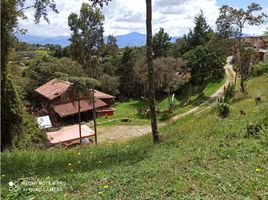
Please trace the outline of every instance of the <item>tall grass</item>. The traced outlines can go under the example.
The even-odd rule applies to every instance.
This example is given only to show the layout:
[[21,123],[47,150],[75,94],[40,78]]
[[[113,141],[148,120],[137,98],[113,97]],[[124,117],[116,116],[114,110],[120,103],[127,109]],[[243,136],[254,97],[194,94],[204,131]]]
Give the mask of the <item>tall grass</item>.
[[[128,142],[85,147],[66,150],[60,149],[53,149],[42,151],[25,151],[5,152],[1,154],[2,158],[2,199],[29,199],[33,198],[40,199],[248,199],[267,198],[268,178],[267,162],[268,158],[268,142],[264,132],[261,138],[245,138],[246,127],[249,122],[255,123],[268,119],[268,75],[249,80],[247,83],[248,95],[238,94],[231,103],[231,112],[229,117],[225,119],[217,117],[216,109],[208,110],[201,114],[188,116],[161,128],[162,142],[156,145],[152,144],[151,135],[146,135]],[[62,186],[63,192],[25,192],[21,189],[17,191],[9,191],[8,182],[17,180],[22,177],[26,177],[32,180],[64,180],[67,184]],[[256,106],[254,97],[259,93],[262,98],[262,103]],[[240,115],[241,108],[245,111],[246,115]]]

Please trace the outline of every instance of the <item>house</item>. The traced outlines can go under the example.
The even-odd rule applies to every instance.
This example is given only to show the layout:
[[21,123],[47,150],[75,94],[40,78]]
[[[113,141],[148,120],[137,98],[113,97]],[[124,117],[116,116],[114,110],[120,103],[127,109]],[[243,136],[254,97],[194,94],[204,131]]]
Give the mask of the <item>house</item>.
[[265,36],[258,36],[254,37],[251,37],[245,38],[245,42],[249,44],[250,44],[250,46],[254,48],[254,49],[257,53],[257,55],[260,61],[264,61],[265,59],[265,54],[267,50],[266,49],[266,43],[264,37]]
[[[62,81],[55,79],[52,80],[34,90],[38,95],[38,106],[35,112],[37,116],[49,115],[53,125],[57,125],[62,122],[65,123],[71,122],[77,120],[78,110],[78,105],[77,101],[73,98],[64,98],[64,95],[69,87],[73,84],[67,81]],[[94,90],[95,104],[97,116],[103,116],[112,115],[115,110],[110,106],[114,103],[115,96],[113,96],[97,90]],[[93,112],[93,103],[88,100],[88,99],[81,97],[80,102],[80,106],[81,116],[82,120],[88,120],[92,119],[93,115],[92,110]]]

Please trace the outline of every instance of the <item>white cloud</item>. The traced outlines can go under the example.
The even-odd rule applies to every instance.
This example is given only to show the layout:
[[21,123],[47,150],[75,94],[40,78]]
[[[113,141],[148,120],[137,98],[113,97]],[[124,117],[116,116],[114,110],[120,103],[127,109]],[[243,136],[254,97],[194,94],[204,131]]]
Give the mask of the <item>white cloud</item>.
[[[180,36],[188,32],[189,29],[193,27],[194,23],[193,20],[195,15],[197,15],[202,9],[207,20],[208,24],[215,28],[215,22],[219,12],[219,8],[216,4],[216,0],[153,0],[153,31],[154,33],[158,31],[161,26],[172,36]],[[145,20],[146,14],[145,0],[113,0],[109,5],[104,7],[103,12],[105,16],[104,26],[105,30],[105,35],[111,34],[116,35],[126,34],[127,33],[136,31],[142,33],[146,32]],[[50,20],[50,24],[48,24],[43,20],[38,24],[34,24],[33,19],[33,10],[27,10],[25,14],[28,16],[28,20],[20,20],[20,27],[28,29],[28,34],[33,35],[46,37],[65,36],[70,35],[68,24],[68,17],[71,12],[79,13],[80,8],[83,2],[90,2],[87,0],[56,0],[57,8],[59,10],[59,14],[49,11],[48,16]],[[252,27],[246,29],[246,32],[252,34],[260,34],[264,29],[264,25],[260,28]],[[29,5],[34,0],[27,0]]]

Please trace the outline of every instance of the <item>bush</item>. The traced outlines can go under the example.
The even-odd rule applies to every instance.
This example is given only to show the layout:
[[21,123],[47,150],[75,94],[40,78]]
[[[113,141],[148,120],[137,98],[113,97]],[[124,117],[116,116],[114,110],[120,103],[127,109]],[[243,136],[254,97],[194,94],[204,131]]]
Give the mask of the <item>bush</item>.
[[231,98],[233,98],[235,94],[235,88],[234,84],[230,83],[229,83],[227,87],[227,88],[224,89],[224,93],[223,93],[222,97],[219,98],[219,103],[230,103]]
[[266,61],[262,63],[261,62],[256,64],[252,67],[251,74],[253,77],[261,76],[262,74],[267,73],[268,73],[268,61]]
[[248,123],[246,127],[246,132],[245,137],[248,138],[252,137],[257,138],[259,138],[261,133],[264,133],[265,129],[264,125],[263,125],[259,123],[254,124],[250,123]]
[[19,149],[32,149],[36,148],[38,149],[42,149],[46,146],[44,145],[47,141],[46,135],[44,130],[39,129],[35,118],[31,115],[28,113],[24,112],[22,115],[23,119],[23,122],[21,128],[21,133],[14,138],[13,147]]
[[170,119],[172,117],[172,113],[170,112],[165,112],[167,113],[163,113],[161,114],[159,119],[160,121],[164,121]]
[[230,112],[230,105],[227,103],[219,103],[218,106],[218,115],[223,118],[225,118],[229,116]]

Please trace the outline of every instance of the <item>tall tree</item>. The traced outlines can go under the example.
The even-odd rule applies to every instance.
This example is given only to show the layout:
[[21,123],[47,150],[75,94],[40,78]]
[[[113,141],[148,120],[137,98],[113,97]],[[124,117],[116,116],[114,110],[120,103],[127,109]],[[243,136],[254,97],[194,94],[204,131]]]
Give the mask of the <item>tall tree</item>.
[[163,57],[167,57],[169,51],[171,46],[170,39],[171,41],[171,38],[168,33],[167,34],[164,30],[164,28],[160,28],[159,32],[154,35],[153,40],[153,50],[154,56],[152,57],[156,58]]
[[107,44],[104,46],[106,47],[105,50],[107,55],[114,56],[117,54],[118,50],[117,40],[116,37],[112,36],[114,35],[109,35],[107,38]]
[[191,70],[191,81],[193,84],[202,88],[203,84],[206,79],[210,77],[214,74],[224,74],[224,71],[223,66],[225,65],[226,61],[226,57],[218,54],[214,51],[205,46],[198,46],[196,49],[189,51],[185,54],[184,53],[183,59],[187,61],[187,65]]
[[216,22],[218,31],[219,31],[220,35],[227,37],[234,36],[237,40],[237,67],[240,73],[241,79],[240,83],[241,91],[245,93],[245,88],[244,81],[245,77],[244,75],[244,71],[242,63],[242,46],[243,30],[246,25],[259,25],[265,22],[265,18],[267,18],[266,14],[259,12],[263,9],[262,8],[259,4],[253,3],[248,6],[246,10],[242,9],[243,8],[237,9],[227,5],[223,5],[220,9],[220,14]]
[[93,7],[86,3],[83,3],[80,12],[79,17],[76,13],[71,13],[68,18],[68,24],[72,33],[70,40],[71,41],[70,50],[72,57],[80,63],[92,78],[98,77],[98,58],[101,48],[103,44],[103,34],[104,30],[103,25],[104,16],[99,8]]
[[137,96],[136,93],[135,88],[137,88],[136,74],[134,72],[135,63],[138,55],[134,48],[126,47],[121,58],[119,65],[117,69],[117,75],[119,76],[120,90],[121,94],[122,94],[126,97],[132,97]]
[[193,49],[200,45],[203,45],[207,43],[210,39],[210,34],[213,32],[209,25],[207,23],[202,10],[201,11],[196,17],[195,15],[194,22],[195,26],[194,29],[189,32],[186,38],[187,44],[191,50],[192,49]]
[[54,1],[48,0],[41,1],[37,0],[34,1],[33,5],[25,7],[25,0],[2,0],[1,3],[1,115],[2,113],[1,120],[2,124],[1,129],[1,134],[2,138],[1,143],[1,150],[11,145],[13,136],[20,132],[20,126],[22,126],[23,120],[20,114],[23,112],[19,97],[17,94],[16,88],[11,78],[8,74],[8,59],[9,51],[11,47],[15,31],[17,27],[18,22],[18,18],[25,18],[23,12],[27,9],[34,8],[35,12],[34,16],[35,18],[35,22],[38,23],[42,17],[48,21],[47,14],[47,7],[50,7],[53,11],[57,12]]
[[153,51],[152,32],[152,1],[150,0],[146,0],[146,19],[147,39],[147,43],[146,41],[147,49],[147,64],[148,70],[149,86],[149,90],[150,110],[151,124],[153,139],[154,143],[158,143],[160,140],[160,135],[158,130],[156,112],[155,92],[154,85],[154,76],[153,57]]

